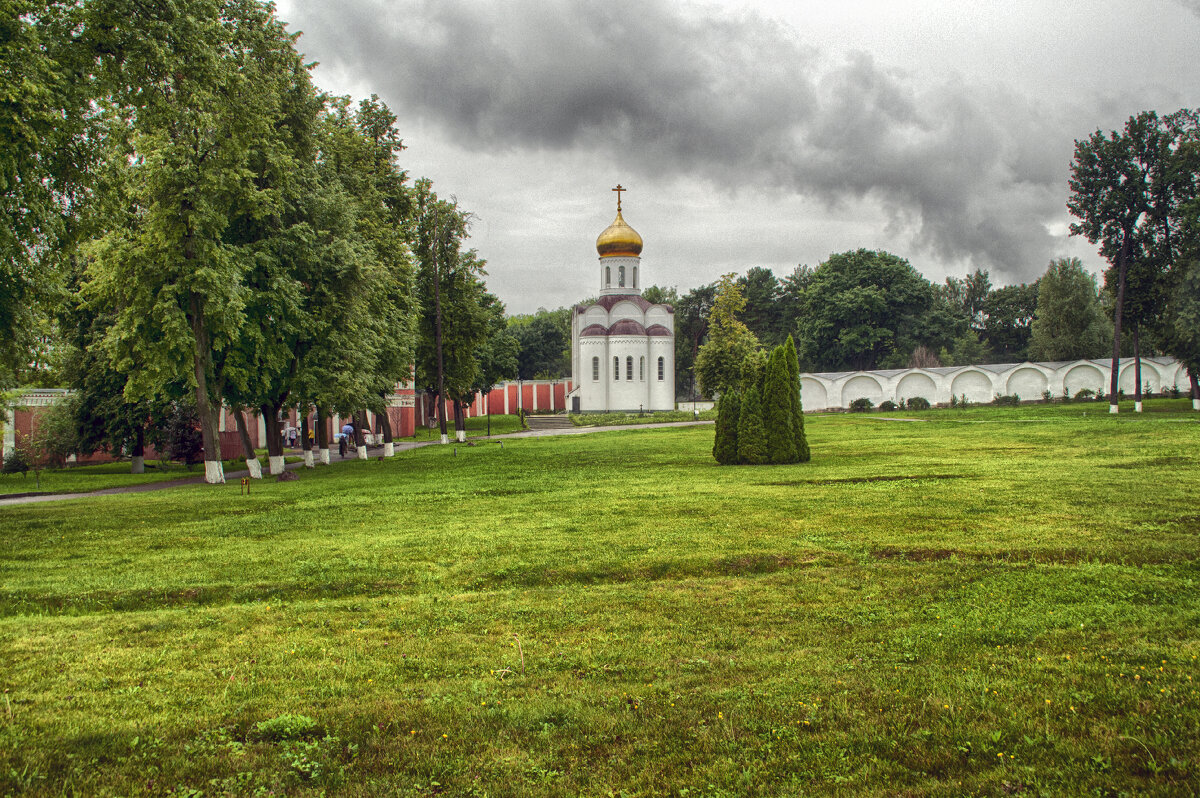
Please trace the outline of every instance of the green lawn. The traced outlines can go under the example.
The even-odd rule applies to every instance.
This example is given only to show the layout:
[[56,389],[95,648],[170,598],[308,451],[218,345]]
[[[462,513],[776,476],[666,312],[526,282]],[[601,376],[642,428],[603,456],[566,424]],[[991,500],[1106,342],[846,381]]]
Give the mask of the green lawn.
[[[490,427],[492,436],[519,431],[523,428],[520,419],[515,415],[503,415],[495,414],[490,417]],[[482,437],[487,435],[489,421],[487,415],[465,419],[466,432],[469,438]],[[436,424],[433,428],[418,424],[414,436],[396,440],[401,441],[417,440],[421,441],[438,440],[440,436],[440,429]],[[448,426],[448,433],[452,440],[455,433],[452,419]]]
[[[45,469],[38,473],[0,475],[0,499],[7,494],[32,493],[69,493],[86,492],[159,482],[204,477],[204,468],[202,463],[189,467],[180,462],[146,461],[144,474],[131,474],[128,460],[95,465],[75,466],[59,469]],[[230,459],[223,462],[225,472],[245,471],[245,459]],[[265,473],[267,454],[263,448],[258,454]],[[287,455],[284,462],[296,462],[302,458],[295,455]]]
[[418,449],[393,458],[304,472],[298,482],[266,482],[248,498],[233,484],[0,510],[0,793],[70,794],[623,795],[1182,795],[1200,790],[1200,416],[1180,402],[1154,401],[1142,417],[1071,405],[915,413],[911,423],[849,413],[807,419],[814,462],[791,467],[718,467],[711,458],[712,427],[638,430]]

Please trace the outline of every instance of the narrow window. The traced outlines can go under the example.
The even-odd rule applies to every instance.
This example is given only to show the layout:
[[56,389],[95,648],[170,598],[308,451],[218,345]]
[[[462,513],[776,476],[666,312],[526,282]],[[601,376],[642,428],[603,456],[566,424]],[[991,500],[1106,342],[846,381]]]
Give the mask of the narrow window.
[[618,357],[614,356],[613,359],[613,367],[614,381],[619,381],[620,377],[620,363]]
[[657,364],[658,381],[663,381],[664,377],[665,369],[664,358],[660,356],[658,359]]
[[645,381],[645,358],[643,355],[639,360],[639,381]]
[[632,268],[633,285],[632,287],[636,289],[638,286],[638,268],[635,264]]
[[619,266],[618,272],[619,278],[619,287],[625,287],[625,266],[621,265],[623,266]]
[[600,377],[599,373],[600,369],[600,365],[598,355],[597,357],[593,357],[592,362],[593,381],[599,381]]
[[611,267],[606,265],[605,270],[605,288],[611,287]]
[[628,356],[626,360],[626,377],[627,381],[633,381],[633,360],[632,356]]

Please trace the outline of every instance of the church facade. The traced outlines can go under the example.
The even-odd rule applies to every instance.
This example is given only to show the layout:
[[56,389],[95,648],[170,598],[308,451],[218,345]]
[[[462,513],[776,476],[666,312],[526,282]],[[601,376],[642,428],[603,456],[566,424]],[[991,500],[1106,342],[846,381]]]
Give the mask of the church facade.
[[595,303],[575,306],[571,325],[572,412],[648,412],[674,409],[674,309],[668,305],[653,304],[642,297],[640,289],[642,238],[623,220],[620,193],[626,189],[617,186],[618,202],[616,219],[598,237],[596,245],[599,258],[599,298]]

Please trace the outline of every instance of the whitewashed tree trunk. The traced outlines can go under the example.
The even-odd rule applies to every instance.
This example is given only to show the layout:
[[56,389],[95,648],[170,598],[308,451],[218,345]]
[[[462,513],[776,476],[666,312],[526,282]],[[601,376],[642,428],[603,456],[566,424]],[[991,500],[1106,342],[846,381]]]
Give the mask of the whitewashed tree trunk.
[[465,430],[456,430],[456,441],[460,443],[465,443],[466,439]]
[[364,438],[364,445],[357,447],[357,458],[360,460],[368,460],[368,447]]
[[1137,401],[1134,408],[1135,412],[1139,413],[1143,412],[1143,406],[1141,401]]
[[271,475],[277,475],[282,474],[284,470],[285,460],[284,456],[280,455],[273,455],[269,457],[269,470]]
[[205,460],[205,478],[207,483],[212,484],[223,484],[225,481],[222,461],[218,460]]
[[440,437],[440,444],[445,445],[449,443],[449,436],[446,434],[442,434]]
[[1200,411],[1200,399],[1193,399],[1192,402],[1193,410]]
[[262,479],[262,471],[260,462],[257,457],[246,460],[246,463],[250,478],[255,479]]
[[319,459],[320,463],[325,465],[329,465],[331,461],[330,458],[330,448],[321,448],[319,451]]
[[1109,410],[1110,414],[1116,414],[1120,411],[1117,404],[1109,404]]
[[313,453],[311,449],[305,449],[303,454],[304,458],[304,466],[307,468],[314,468],[314,460]]
[[142,456],[136,456],[131,459],[131,474],[142,474],[145,472],[144,457]]
[[395,453],[394,444],[393,442],[385,442],[384,445],[384,456],[389,458],[394,456]]

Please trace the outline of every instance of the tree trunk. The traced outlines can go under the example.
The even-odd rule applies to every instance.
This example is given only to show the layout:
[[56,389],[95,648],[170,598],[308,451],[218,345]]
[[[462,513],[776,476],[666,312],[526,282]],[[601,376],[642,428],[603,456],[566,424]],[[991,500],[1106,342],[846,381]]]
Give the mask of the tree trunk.
[[200,420],[205,462],[205,480],[212,485],[225,483],[218,430],[217,416],[212,403],[207,382],[207,370],[212,354],[205,322],[205,316],[200,296],[193,292],[189,297],[194,348],[193,353],[197,411]]
[[383,431],[384,449],[384,456],[389,458],[394,456],[395,452],[394,443],[394,434],[390,420],[390,414],[386,406],[384,412],[378,416]]
[[327,426],[327,415],[324,409],[319,406],[316,409],[316,439],[318,444],[319,462],[326,465],[330,464],[330,456]]
[[356,415],[355,434],[358,459],[363,460],[368,460],[368,454],[367,433],[365,432],[369,427],[367,422],[368,415],[366,410],[360,410]]
[[1140,332],[1139,328],[1135,326],[1132,332],[1133,336],[1135,365],[1135,412],[1141,413],[1143,397],[1142,392],[1142,382],[1140,352]]
[[1193,410],[1200,411],[1200,378],[1196,372],[1189,370],[1189,379],[1191,386],[1191,393],[1193,406]]
[[140,426],[135,430],[135,439],[131,455],[131,474],[140,474],[144,473],[145,434],[144,427]]
[[305,468],[314,468],[314,463],[312,445],[309,438],[310,426],[309,421],[308,408],[302,406],[301,423],[301,445],[304,461]]
[[437,365],[437,382],[440,441],[443,445],[448,443],[445,396],[444,365],[442,335],[442,314],[440,300],[440,278],[436,250],[437,242],[435,236],[434,247],[434,272],[433,276],[435,297],[435,346]]
[[1115,414],[1119,412],[1119,374],[1120,344],[1124,299],[1126,284],[1126,271],[1127,257],[1130,246],[1131,231],[1126,231],[1118,256],[1118,288],[1114,313],[1114,337],[1110,384],[1110,413]]
[[280,406],[272,406],[264,403],[260,408],[263,417],[266,434],[266,444],[268,451],[269,471],[271,475],[278,475],[284,472],[284,462],[282,432],[282,427],[279,421]]
[[466,441],[465,430],[465,416],[463,404],[457,400],[453,401],[454,409],[454,415],[456,435],[456,441],[461,443]]
[[235,422],[244,451],[248,471],[251,479],[262,479],[262,474],[261,466],[249,434],[245,417],[244,409],[238,407],[234,412]]

